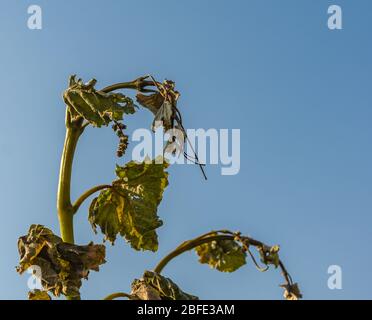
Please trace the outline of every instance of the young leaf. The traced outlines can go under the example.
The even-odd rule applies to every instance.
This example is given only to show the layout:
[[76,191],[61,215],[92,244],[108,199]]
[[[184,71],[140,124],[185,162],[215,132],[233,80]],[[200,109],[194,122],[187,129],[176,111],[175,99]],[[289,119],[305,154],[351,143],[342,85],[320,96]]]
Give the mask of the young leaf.
[[[40,277],[44,291],[50,291],[56,296],[63,294],[75,298],[79,297],[79,290],[82,284],[81,279],[83,278],[87,279],[90,270],[98,271],[101,264],[105,263],[105,247],[102,245],[94,245],[93,243],[83,246],[76,245],[63,242],[61,238],[53,234],[51,230],[41,225],[32,225],[29,230],[28,234],[18,239],[18,249],[20,257],[19,265],[16,270],[21,274],[32,266],[36,269],[36,276]],[[36,266],[41,270],[37,272]],[[38,297],[42,293],[37,293]]]
[[96,81],[95,79],[90,80],[87,84],[84,84],[81,79],[76,80],[76,75],[70,76],[69,87],[64,93],[63,96],[65,102],[70,108],[70,113],[73,119],[78,117],[82,117],[94,126],[99,127],[103,125],[107,125],[112,121],[118,121],[123,119],[123,113],[130,114],[135,112],[133,101],[124,95],[119,93],[106,93],[98,91],[94,88]]
[[242,248],[239,244],[232,240],[219,240],[203,244],[199,246],[195,249],[199,257],[199,262],[208,264],[212,267],[222,272],[233,272],[238,269],[246,263],[246,255]]
[[140,279],[135,279],[132,284],[132,289],[131,294],[141,300],[198,300],[198,297],[188,294],[182,291],[172,280],[154,272],[150,271],[145,271],[143,277]]
[[112,188],[102,191],[98,197],[94,199],[90,207],[89,214],[89,220],[94,230],[99,226],[107,239],[113,243],[116,239],[117,233],[123,236],[131,245],[135,250],[147,250],[156,251],[158,247],[158,240],[155,230],[163,224],[157,215],[157,208],[162,199],[163,192],[168,183],[168,174],[165,170],[168,166],[166,162],[160,163],[159,159],[151,162],[146,161],[142,163],[131,161],[124,167],[117,166],[116,173],[118,179],[113,182]]

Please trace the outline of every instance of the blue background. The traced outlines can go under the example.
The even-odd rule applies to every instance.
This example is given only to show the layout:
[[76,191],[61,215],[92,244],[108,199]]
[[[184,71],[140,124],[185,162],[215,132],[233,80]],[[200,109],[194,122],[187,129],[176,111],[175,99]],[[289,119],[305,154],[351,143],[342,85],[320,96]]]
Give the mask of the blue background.
[[[372,166],[371,87],[372,56],[371,33],[372,2],[367,0],[349,1],[272,0],[232,1],[106,1],[42,1],[2,0],[0,12],[0,86],[1,90],[0,163],[1,226],[0,239],[0,298],[26,299],[28,274],[20,276],[13,270],[18,261],[16,243],[18,236],[25,234],[32,223],[44,224],[57,232],[56,199],[59,164],[64,136],[64,106],[61,96],[70,74],[76,73],[85,80],[95,77],[99,80],[98,87],[135,78],[150,73],[160,79],[167,78],[175,80],[182,95],[179,105],[183,113],[185,126],[192,128],[241,128],[241,172],[235,176],[220,176],[220,166],[208,166],[209,181],[205,182],[196,166],[175,166],[170,169],[170,183],[158,212],[166,224],[159,230],[160,248],[156,254],[135,252],[119,238],[115,246],[107,246],[107,262],[98,273],[92,272],[81,290],[83,298],[101,298],[114,291],[129,291],[131,280],[156,264],[162,256],[181,242],[212,229],[227,228],[238,230],[271,244],[280,244],[282,257],[295,281],[299,282],[306,299],[372,298],[371,253]],[[281,277],[277,269],[261,274],[250,263],[233,274],[223,274],[197,263],[197,256],[192,251],[169,264],[164,272],[185,290],[202,298],[277,299],[282,298]],[[116,139],[110,128],[98,129],[89,128],[79,142],[74,168],[72,195],[74,199],[93,185],[110,182],[114,177]],[[94,236],[87,220],[87,203],[76,216],[76,242],[102,241],[102,235]],[[327,27],[327,9],[330,4],[342,5],[344,30],[331,32]],[[30,4],[39,4],[43,10],[43,30],[37,31],[27,29],[27,9]],[[327,288],[328,266],[340,265],[343,272],[343,290],[331,290]],[[128,120],[129,128],[149,127],[152,119],[150,112],[142,111]]]

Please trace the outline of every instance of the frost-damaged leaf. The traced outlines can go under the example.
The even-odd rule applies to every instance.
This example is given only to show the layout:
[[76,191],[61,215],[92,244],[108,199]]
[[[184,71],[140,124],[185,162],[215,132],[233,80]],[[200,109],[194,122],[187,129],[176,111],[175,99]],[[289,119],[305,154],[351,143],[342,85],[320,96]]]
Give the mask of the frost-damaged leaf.
[[124,95],[119,93],[105,93],[101,91],[97,91],[94,87],[97,81],[94,79],[90,80],[88,83],[84,84],[81,79],[76,80],[76,76],[74,75],[70,77],[69,84],[69,88],[64,92],[63,97],[65,102],[70,108],[70,113],[73,119],[81,116],[94,126],[99,127],[103,125],[107,125],[112,121],[119,121],[123,119],[123,113],[130,114],[135,112],[133,101]]
[[188,294],[182,291],[172,280],[154,272],[150,271],[145,271],[143,277],[140,279],[135,279],[132,284],[132,288],[131,295],[135,296],[141,300],[198,300],[198,297]]
[[38,290],[40,289],[36,289],[34,290],[29,292],[28,295],[28,299],[31,300],[51,300],[51,298],[46,291]]
[[165,131],[174,128],[174,119],[181,121],[176,111],[177,101],[181,93],[175,90],[175,83],[170,80],[165,80],[162,84],[158,83],[157,85],[159,92],[154,93],[149,95],[145,95],[139,92],[136,96],[137,102],[143,106],[151,111],[155,116],[152,126],[153,131],[160,125],[163,126]]
[[139,250],[147,250],[156,251],[158,247],[158,240],[155,230],[163,224],[157,215],[157,208],[162,199],[163,192],[168,183],[168,174],[165,170],[169,165],[161,159],[157,159],[152,161],[146,160],[142,163],[131,161],[123,167],[117,166],[116,173],[118,179],[113,182],[112,188],[102,191],[98,197],[94,199],[90,207],[89,214],[89,220],[94,230],[99,226],[106,239],[113,243],[119,233],[129,242],[134,249]]
[[140,104],[144,107],[151,111],[155,116],[164,102],[164,97],[158,92],[157,92],[149,95],[145,95],[141,93],[136,94],[137,102]]
[[289,284],[281,285],[281,287],[285,289],[285,291],[283,295],[286,300],[298,300],[302,298],[302,295],[300,291],[299,287],[297,283],[294,283],[294,284],[287,285]]
[[94,245],[93,243],[83,246],[76,245],[63,242],[61,238],[53,234],[51,230],[41,225],[32,225],[29,230],[28,234],[18,239],[18,249],[20,257],[19,265],[16,269],[21,274],[32,266],[36,272],[34,274],[40,278],[44,291],[50,291],[56,296],[62,294],[76,298],[79,297],[79,290],[82,284],[81,279],[88,279],[89,270],[98,271],[101,264],[105,263],[105,247],[102,245]]
[[[218,240],[203,244],[199,246],[195,249],[199,257],[199,262],[208,264],[212,267],[222,272],[233,272],[238,269],[246,263],[246,255],[242,248],[239,244],[232,240]],[[212,236],[217,234],[211,234]]]
[[277,245],[275,245],[268,249],[261,247],[258,248],[261,260],[264,264],[268,265],[270,264],[275,266],[276,269],[279,265],[279,263],[280,261],[278,252],[279,254],[280,247]]

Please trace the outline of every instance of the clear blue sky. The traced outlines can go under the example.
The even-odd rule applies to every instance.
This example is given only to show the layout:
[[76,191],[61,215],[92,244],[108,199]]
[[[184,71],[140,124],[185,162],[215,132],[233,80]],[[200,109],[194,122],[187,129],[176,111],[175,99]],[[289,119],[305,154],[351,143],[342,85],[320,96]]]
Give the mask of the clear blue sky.
[[[0,14],[0,75],[2,124],[0,128],[0,193],[1,197],[0,268],[1,281],[0,298],[26,299],[28,274],[22,277],[13,270],[19,260],[16,245],[18,236],[25,234],[32,223],[44,224],[57,232],[56,197],[59,164],[64,135],[64,106],[61,96],[70,74],[75,73],[87,80],[94,77],[99,80],[98,87],[152,73],[159,79],[168,78],[175,80],[182,95],[180,103],[186,126],[193,128],[241,128],[241,172],[235,176],[221,176],[219,166],[207,167],[209,182],[204,181],[196,166],[176,166],[170,169],[170,184],[158,213],[165,222],[159,232],[160,248],[156,254],[134,252],[123,240],[107,248],[107,262],[98,273],[92,272],[81,291],[84,298],[100,298],[114,291],[128,291],[133,278],[141,276],[144,269],[152,268],[162,256],[182,241],[213,229],[224,228],[238,230],[271,244],[281,244],[282,257],[294,279],[299,282],[306,299],[372,298],[371,253],[372,196],[371,105],[372,46],[371,42],[372,4],[369,0],[346,1],[277,0],[189,1],[134,1],[94,0],[86,1],[2,0]],[[278,286],[282,280],[276,269],[262,275],[250,264],[233,274],[222,274],[198,263],[194,253],[188,253],[171,263],[163,272],[185,290],[202,298],[281,299],[282,291]],[[114,176],[116,139],[111,130],[89,128],[79,143],[74,169],[72,193],[74,198],[93,185],[110,182]],[[87,221],[87,205],[76,216],[76,241],[81,244],[102,239],[102,235],[94,236]],[[330,31],[327,27],[327,7],[332,4],[342,5],[344,17],[343,31]],[[36,3],[43,8],[43,30],[34,32],[27,28],[27,6]],[[343,290],[332,291],[327,288],[327,268],[335,263],[343,269]],[[150,127],[151,115],[144,111],[129,119],[129,128]]]

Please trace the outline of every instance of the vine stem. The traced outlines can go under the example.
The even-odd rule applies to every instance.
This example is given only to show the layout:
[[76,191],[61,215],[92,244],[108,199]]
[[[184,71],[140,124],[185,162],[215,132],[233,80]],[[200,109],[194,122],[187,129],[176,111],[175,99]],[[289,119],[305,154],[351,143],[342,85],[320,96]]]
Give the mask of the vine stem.
[[[61,160],[57,196],[57,208],[60,230],[61,237],[64,242],[74,244],[74,237],[73,216],[85,199],[95,192],[107,187],[98,186],[91,189],[78,198],[74,205],[71,203],[71,181],[73,160],[76,148],[79,138],[85,129],[89,124],[88,122],[84,124],[84,119],[81,117],[73,120],[69,110],[71,106],[67,105],[66,108],[66,115],[65,119],[66,131],[64,145]],[[147,91],[146,87],[154,84],[150,81],[145,81],[145,78],[139,78],[131,82],[118,83],[100,90],[107,93],[115,90],[124,89],[135,89],[141,91]]]
[[153,92],[155,91],[150,89],[146,89],[144,88],[150,86],[154,86],[154,85],[153,81],[148,81],[144,80],[148,77],[142,77],[130,82],[123,82],[114,84],[106,87],[100,90],[101,92],[108,93],[116,90],[127,89],[132,89],[144,92]]
[[74,243],[73,220],[73,208],[71,201],[70,195],[71,183],[72,167],[74,155],[78,140],[84,129],[82,127],[82,120],[72,122],[68,108],[66,108],[66,132],[64,145],[61,159],[57,199],[57,207],[61,236],[63,241],[69,243]]
[[[83,122],[83,118],[72,121],[70,115],[69,108],[66,108],[66,132],[64,145],[61,159],[59,179],[57,195],[57,208],[61,237],[64,242],[74,244],[73,215],[73,208],[70,195],[71,184],[72,166],[76,147],[80,136],[84,130],[82,126]],[[67,296],[67,300],[72,298]]]
[[84,192],[76,201],[73,206],[73,212],[76,213],[83,202],[92,195],[98,191],[105,189],[112,188],[112,186],[110,185],[98,185]]
[[129,294],[121,292],[116,292],[118,293],[113,293],[105,297],[103,300],[113,300],[119,298],[126,298],[130,299],[133,297]]
[[[174,250],[164,257],[156,266],[153,271],[156,273],[160,274],[164,268],[170,261],[178,256],[203,244],[208,243],[215,241],[227,240],[238,241],[244,243],[244,245],[248,247],[250,245],[257,247],[266,248],[270,248],[262,242],[246,236],[242,237],[241,238],[240,233],[236,233],[226,230],[220,230],[218,231],[213,231],[209,232],[191,240],[185,241]],[[293,285],[292,279],[281,260],[279,260],[279,267],[287,285]],[[251,253],[249,251],[254,262],[255,261]],[[217,233],[224,233],[222,234],[216,234]],[[267,271],[265,270],[259,270],[262,271]],[[257,268],[259,266],[256,264]]]
[[233,240],[236,238],[232,235],[216,235],[214,236],[207,236],[203,237],[203,236],[185,242],[181,244],[181,245],[171,252],[160,261],[154,269],[154,272],[160,274],[164,268],[171,260],[187,251],[191,250],[203,244],[218,240]]
[[[70,243],[74,243],[73,221],[73,216],[84,200],[95,192],[108,187],[107,185],[94,187],[86,192],[72,205],[70,193],[72,168],[75,150],[80,136],[89,124],[89,122],[85,123],[83,117],[72,121],[69,109],[69,104],[66,108],[66,117],[65,121],[66,127],[66,132],[65,139],[61,161],[57,197],[57,207],[62,241]],[[114,84],[99,91],[107,93],[121,89],[133,89],[146,92],[149,91],[146,87],[155,85],[152,81],[146,81],[146,77],[142,77],[133,81]]]
[[[66,109],[66,115],[65,119],[66,131],[64,145],[61,160],[58,186],[57,197],[57,208],[61,237],[64,242],[74,244],[74,236],[73,217],[80,206],[89,196],[98,191],[112,186],[105,185],[97,186],[90,189],[81,195],[73,205],[71,201],[71,181],[73,160],[78,141],[85,128],[89,125],[89,121],[84,124],[83,116],[73,120],[69,110],[71,106],[67,104]],[[115,90],[124,89],[134,89],[139,91],[148,92],[152,90],[144,89],[148,86],[153,86],[152,81],[146,81],[146,77],[142,77],[130,82],[125,82],[112,85],[102,89],[101,91],[107,93]]]

